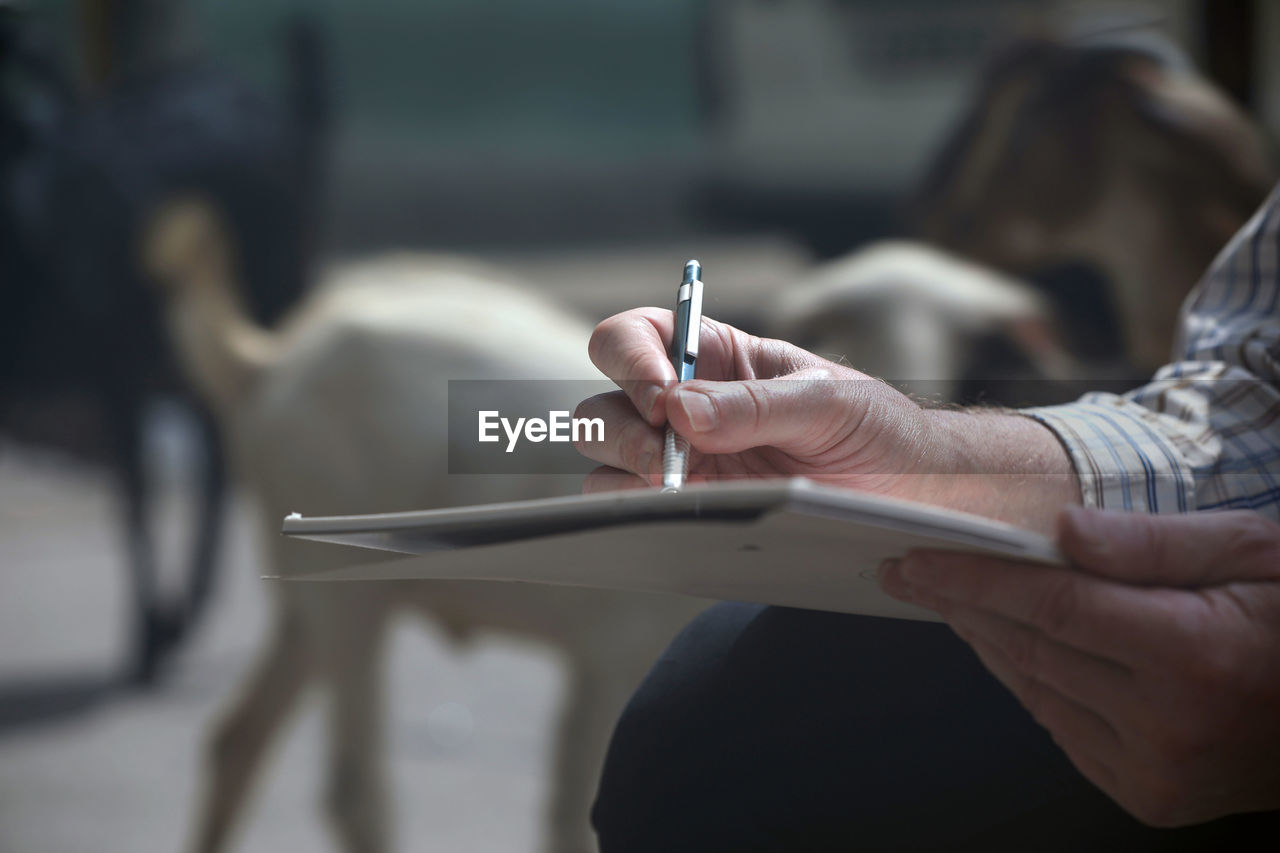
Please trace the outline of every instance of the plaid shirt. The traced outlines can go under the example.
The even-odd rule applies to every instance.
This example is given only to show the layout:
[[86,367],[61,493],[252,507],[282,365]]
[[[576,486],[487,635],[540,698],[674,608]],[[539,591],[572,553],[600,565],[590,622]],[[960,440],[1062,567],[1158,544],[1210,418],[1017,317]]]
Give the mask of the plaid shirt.
[[1086,506],[1153,512],[1248,508],[1280,519],[1280,192],[1279,185],[1253,219],[1234,237],[1210,267],[1184,306],[1174,362],[1160,369],[1150,383],[1123,396],[1094,392],[1071,404],[1024,411],[1056,432],[1068,450],[1082,486],[1082,499]]

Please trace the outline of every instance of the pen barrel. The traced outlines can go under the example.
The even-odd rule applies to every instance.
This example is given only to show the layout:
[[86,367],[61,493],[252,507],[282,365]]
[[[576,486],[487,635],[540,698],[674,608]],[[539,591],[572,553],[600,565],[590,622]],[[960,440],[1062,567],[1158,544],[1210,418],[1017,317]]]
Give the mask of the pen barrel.
[[671,427],[666,428],[664,441],[662,487],[664,491],[682,489],[687,477],[689,465],[690,447],[688,440],[677,434]]
[[[703,285],[701,279],[701,264],[694,259],[685,264],[683,279],[678,289],[670,358],[678,381],[683,382],[695,378],[702,315]],[[688,474],[690,450],[689,441],[677,434],[668,425],[664,438],[662,488],[663,492],[675,492],[683,488]]]
[[670,357],[678,381],[686,381],[695,378],[695,367],[698,354],[701,321],[702,317],[703,285],[701,281],[683,282],[679,288],[674,317],[674,326]]
[[687,357],[688,334],[690,330],[690,320],[691,300],[686,299],[678,302],[675,313],[674,330],[670,359],[679,381],[686,381],[693,378],[694,372],[694,364],[689,361]]

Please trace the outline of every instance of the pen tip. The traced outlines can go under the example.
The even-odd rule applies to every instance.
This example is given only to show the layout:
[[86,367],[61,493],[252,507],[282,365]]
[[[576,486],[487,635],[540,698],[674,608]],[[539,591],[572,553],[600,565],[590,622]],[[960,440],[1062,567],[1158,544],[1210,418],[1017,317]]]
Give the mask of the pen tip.
[[694,258],[685,263],[683,278],[683,282],[701,281],[702,268],[700,262]]

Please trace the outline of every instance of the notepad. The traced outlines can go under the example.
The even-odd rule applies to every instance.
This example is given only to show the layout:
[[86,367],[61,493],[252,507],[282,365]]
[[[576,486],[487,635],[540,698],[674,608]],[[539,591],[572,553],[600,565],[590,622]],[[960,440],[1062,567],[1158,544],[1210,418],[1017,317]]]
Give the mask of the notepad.
[[974,515],[822,485],[803,479],[717,483],[691,486],[675,494],[639,490],[391,514],[325,517],[290,516],[283,523],[284,535],[371,550],[369,561],[287,578],[292,581],[462,580],[554,584],[666,593],[909,619],[937,619],[933,613],[885,596],[874,578],[881,561],[921,547],[983,554],[1040,564],[1063,563],[1052,541],[1036,533]]

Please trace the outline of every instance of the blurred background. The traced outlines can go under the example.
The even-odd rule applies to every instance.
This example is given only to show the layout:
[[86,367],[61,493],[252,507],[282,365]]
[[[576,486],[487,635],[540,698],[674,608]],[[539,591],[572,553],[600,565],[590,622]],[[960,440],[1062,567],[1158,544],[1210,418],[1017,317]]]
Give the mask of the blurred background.
[[[856,368],[898,347],[915,352],[956,332],[943,362],[965,364],[947,397],[972,402],[1048,402],[1104,382],[1134,383],[1167,354],[1173,321],[1142,327],[1131,305],[1151,305],[1150,282],[1167,282],[1172,312],[1201,269],[1262,198],[1275,177],[1271,144],[1280,124],[1280,5],[1259,0],[1040,2],[1012,0],[649,0],[485,0],[253,0],[0,0],[0,594],[0,850],[178,850],[191,841],[208,732],[273,626],[253,501],[231,469],[225,428],[174,349],[159,291],[149,283],[138,248],[158,204],[192,188],[216,201],[238,246],[247,312],[269,328],[302,302],[327,270],[405,248],[478,260],[589,324],[631,306],[668,303],[685,258],[703,260],[711,316],[848,357]],[[387,668],[388,751],[399,849],[531,851],[539,842],[564,670],[551,650],[482,636],[459,650],[431,623],[415,622],[392,633]],[[253,790],[232,849],[341,849],[318,812],[325,755],[323,708],[308,699]],[[890,239],[945,252],[999,276],[990,311],[964,312],[987,298],[946,293],[947,269],[930,265],[928,287],[898,286],[924,255],[882,255],[868,274],[866,247]],[[879,324],[895,337],[861,358],[843,340],[870,333],[849,316],[897,317],[905,293],[921,293],[931,323]],[[1027,375],[1070,383],[1004,395],[971,379]],[[884,367],[886,378],[943,379],[927,367],[911,375]]]

